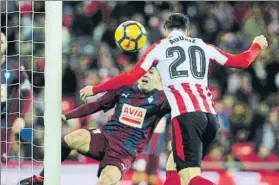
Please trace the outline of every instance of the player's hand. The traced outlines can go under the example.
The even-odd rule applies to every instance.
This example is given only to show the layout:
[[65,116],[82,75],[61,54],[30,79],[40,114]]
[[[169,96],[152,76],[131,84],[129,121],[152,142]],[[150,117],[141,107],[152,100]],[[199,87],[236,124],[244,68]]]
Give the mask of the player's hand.
[[86,98],[89,96],[93,96],[94,95],[92,90],[93,88],[93,86],[91,85],[89,85],[84,88],[80,90],[80,97],[83,102],[86,102]]
[[255,37],[255,38],[253,42],[254,43],[258,43],[261,47],[261,49],[265,49],[268,45],[268,43],[264,35],[262,35]]

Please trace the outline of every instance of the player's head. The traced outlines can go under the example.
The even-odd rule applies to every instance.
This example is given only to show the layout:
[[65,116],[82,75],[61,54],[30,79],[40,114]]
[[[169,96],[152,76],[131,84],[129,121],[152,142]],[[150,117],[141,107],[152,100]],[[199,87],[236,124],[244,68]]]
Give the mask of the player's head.
[[155,67],[153,67],[149,69],[145,75],[138,80],[138,85],[141,90],[146,91],[150,91],[155,88],[160,89],[161,87],[161,79],[159,74]]
[[6,39],[6,38],[5,34],[1,32],[1,37],[0,35],[1,39],[1,55],[3,55],[5,53],[7,44]]
[[167,38],[169,34],[169,33],[174,30],[180,30],[184,32],[185,32],[186,35],[189,35],[190,33],[189,29],[190,25],[189,17],[188,16],[181,13],[172,13],[165,22],[164,25],[165,32],[164,34]]

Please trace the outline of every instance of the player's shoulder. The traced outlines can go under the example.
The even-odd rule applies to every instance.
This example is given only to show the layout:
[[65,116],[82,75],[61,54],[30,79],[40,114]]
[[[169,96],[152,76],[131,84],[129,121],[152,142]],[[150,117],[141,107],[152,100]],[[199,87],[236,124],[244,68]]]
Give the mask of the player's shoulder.
[[118,95],[125,93],[131,93],[135,91],[134,88],[134,86],[124,86],[122,87],[117,90],[117,94],[120,94]]
[[163,96],[165,96],[165,94],[163,90],[161,89],[155,89],[155,91],[158,95]]
[[212,52],[212,47],[211,47],[212,45],[207,43],[202,39],[201,38],[191,37],[191,38],[195,40],[195,41],[194,45],[199,47],[203,49],[206,53],[208,53]]
[[198,43],[205,44],[204,40],[201,38],[193,37]]
[[157,51],[158,51],[158,50],[162,44],[164,40],[165,39],[161,39],[152,44],[145,50],[144,54],[147,54],[151,52],[152,50],[152,52]]
[[167,39],[163,38],[159,40],[152,44],[151,47],[153,46],[154,47],[158,46],[156,47],[158,47]]

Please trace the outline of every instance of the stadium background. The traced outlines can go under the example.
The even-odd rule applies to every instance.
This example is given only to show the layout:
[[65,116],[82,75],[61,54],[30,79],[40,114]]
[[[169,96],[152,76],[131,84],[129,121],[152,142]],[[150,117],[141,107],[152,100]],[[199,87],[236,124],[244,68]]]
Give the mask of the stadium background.
[[[248,69],[239,71],[212,64],[210,70],[210,87],[216,102],[222,130],[215,145],[213,146],[205,160],[204,166],[207,171],[213,170],[223,173],[224,169],[228,171],[254,171],[264,174],[268,171],[278,171],[279,151],[279,50],[279,21],[278,17],[279,3],[274,2],[128,2],[64,2],[63,11],[63,112],[83,103],[79,100],[79,90],[87,84],[97,84],[103,82],[133,66],[144,49],[135,53],[126,53],[117,48],[114,42],[114,30],[121,22],[132,19],[143,23],[148,32],[148,43],[145,48],[149,45],[162,38],[162,23],[171,12],[183,12],[191,17],[191,36],[200,37],[205,41],[232,53],[242,52],[248,48],[254,37],[260,34],[267,35],[269,46]],[[69,121],[69,125],[63,125],[63,134],[81,127],[96,127],[105,123],[109,116],[99,113],[82,119]],[[8,2],[8,12],[16,11],[19,7],[23,13],[21,23],[23,25],[31,25],[32,14],[27,12],[32,10],[32,6],[27,2],[18,7],[18,2]],[[34,29],[33,56],[44,56],[44,50],[44,34],[43,29]],[[34,100],[43,100],[44,95],[41,87],[44,85],[44,75],[39,73],[33,73]],[[37,132],[33,136],[30,129],[21,129],[21,141],[30,142],[33,138],[36,145],[43,145],[43,132]],[[30,160],[32,145],[23,143],[20,152],[22,159]],[[44,72],[44,58],[36,57],[33,64],[35,70]],[[32,32],[30,27],[21,27],[21,40],[30,40]],[[43,160],[43,151],[41,147],[33,146],[34,152],[33,158],[37,160]],[[37,13],[34,20],[34,26],[44,26],[44,13]],[[21,44],[21,55],[28,55],[31,50],[31,44],[27,42]],[[18,14],[9,13],[8,22],[10,26],[18,24]],[[73,151],[69,160],[86,163],[86,159]],[[7,36],[9,41],[15,40],[19,34],[18,29],[10,29]],[[43,130],[43,118],[34,118],[34,129]],[[10,42],[8,46],[8,54],[12,55],[18,52],[18,46]],[[36,12],[44,12],[44,2],[36,2],[34,7]],[[20,60],[26,69],[30,69],[30,58],[25,57]],[[34,105],[36,115],[43,115],[43,105]],[[12,147],[12,152],[15,157],[19,152],[18,144],[14,143]],[[162,170],[164,165],[166,156],[162,153]],[[31,127],[31,121],[27,120],[26,128]],[[18,161],[18,156],[10,161]],[[165,154],[169,151],[166,146]],[[3,23],[6,19],[1,17]]]

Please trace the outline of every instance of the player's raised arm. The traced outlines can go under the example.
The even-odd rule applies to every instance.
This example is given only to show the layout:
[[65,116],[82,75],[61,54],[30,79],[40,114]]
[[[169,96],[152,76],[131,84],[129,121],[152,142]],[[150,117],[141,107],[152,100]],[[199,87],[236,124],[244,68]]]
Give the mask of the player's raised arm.
[[255,38],[252,45],[251,46],[248,50],[239,54],[231,54],[221,50],[212,45],[208,45],[209,49],[212,54],[212,60],[215,61],[220,64],[228,67],[237,68],[247,68],[256,58],[262,49],[265,49],[268,45],[266,38],[262,35],[255,37]]
[[81,90],[80,93],[81,99],[84,99],[85,97],[93,95],[100,92],[115,90],[120,88],[124,86],[130,86],[132,85],[148,71],[152,65],[156,60],[154,57],[154,52],[155,54],[154,48],[161,42],[159,41],[149,47],[145,52],[140,58],[135,66],[129,71],[121,74],[102,84],[95,86],[88,86]]
[[[80,106],[71,111],[67,112],[64,116],[65,116],[66,120],[74,118],[77,118],[89,115],[97,112],[101,110],[106,111],[114,107],[116,102],[116,98],[118,91],[109,91],[111,92],[107,92],[103,95],[97,100]],[[63,117],[61,118],[65,121],[63,118]]]

